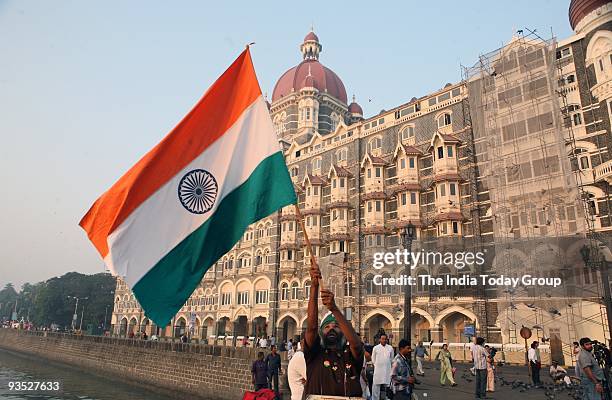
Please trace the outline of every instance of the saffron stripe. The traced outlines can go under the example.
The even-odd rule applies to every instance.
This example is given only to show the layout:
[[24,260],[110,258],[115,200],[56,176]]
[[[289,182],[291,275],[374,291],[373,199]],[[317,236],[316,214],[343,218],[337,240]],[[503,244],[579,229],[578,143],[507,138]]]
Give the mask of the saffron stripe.
[[168,135],[139,161],[96,201],[79,223],[84,229],[103,258],[109,253],[107,237],[142,203],[226,132],[244,112],[261,94],[252,63],[248,47],[209,89],[198,103]]

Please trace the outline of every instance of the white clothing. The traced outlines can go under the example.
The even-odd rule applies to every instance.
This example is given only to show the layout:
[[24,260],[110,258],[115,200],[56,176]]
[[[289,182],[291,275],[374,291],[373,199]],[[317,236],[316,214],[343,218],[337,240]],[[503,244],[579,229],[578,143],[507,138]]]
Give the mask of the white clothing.
[[303,395],[304,389],[304,384],[301,379],[306,379],[306,366],[304,354],[302,351],[297,351],[293,356],[289,362],[287,369],[287,376],[291,394],[291,400],[301,400]]
[[267,348],[267,340],[265,338],[261,338],[259,342],[259,347],[263,348]]
[[383,346],[380,343],[373,348],[372,355],[372,361],[374,365],[373,385],[381,385],[379,384],[389,385],[391,380],[391,375],[392,361],[394,357],[394,350],[392,346],[388,345]]
[[[380,400],[381,390],[383,390],[384,386],[383,385],[373,384],[372,387],[372,394],[371,399],[374,400]],[[386,397],[386,392],[385,394],[385,399]]]
[[529,348],[528,353],[528,358],[530,362],[536,363],[540,361],[539,354],[539,353],[536,349],[532,348]]
[[415,357],[417,362],[417,373],[423,375],[424,375],[423,365],[424,357]]

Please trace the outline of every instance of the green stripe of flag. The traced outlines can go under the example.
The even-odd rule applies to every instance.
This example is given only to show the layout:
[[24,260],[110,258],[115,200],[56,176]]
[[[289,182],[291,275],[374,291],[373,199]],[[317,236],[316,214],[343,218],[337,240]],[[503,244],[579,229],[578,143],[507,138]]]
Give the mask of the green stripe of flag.
[[159,326],[166,326],[177,311],[182,307],[201,281],[206,271],[221,257],[229,251],[242,236],[249,225],[269,215],[282,207],[296,202],[295,194],[282,153],[280,151],[263,160],[246,181],[231,192],[222,200],[214,214],[203,224],[167,254],[142,278],[134,286],[133,291],[140,304],[147,312],[147,316]]

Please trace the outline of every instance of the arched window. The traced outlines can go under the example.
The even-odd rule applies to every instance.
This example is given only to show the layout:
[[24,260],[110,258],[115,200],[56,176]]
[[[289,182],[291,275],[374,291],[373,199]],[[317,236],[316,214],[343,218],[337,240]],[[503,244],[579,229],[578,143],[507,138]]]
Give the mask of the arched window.
[[577,164],[579,169],[582,170],[587,170],[591,168],[590,156],[588,150],[582,148],[578,148],[573,152],[576,157]]
[[334,132],[338,126],[340,121],[340,117],[336,113],[332,113],[331,118],[331,131]]
[[440,115],[437,120],[438,128],[444,127],[449,125],[452,123],[451,114],[449,113],[444,113]]
[[347,159],[348,151],[346,148],[342,148],[336,152],[336,155],[337,161],[346,161]]
[[297,166],[296,167],[292,167],[291,170],[291,177],[295,177],[298,176],[299,170]]
[[414,137],[414,126],[410,125],[403,128],[401,132],[401,140],[404,141]]
[[381,148],[382,146],[382,139],[379,135],[378,137],[372,138],[368,143],[368,151],[371,152],[372,152]]
[[[386,284],[381,285],[381,294],[384,295],[388,295],[392,294],[392,289],[394,288],[390,285],[388,284]],[[383,273],[382,276],[382,281],[380,282],[384,281],[385,278],[390,278],[390,275],[387,273]]]
[[304,297],[307,301],[310,297],[310,293],[311,283],[310,281],[306,281],[304,284]]
[[291,285],[291,296],[292,300],[296,300],[298,299],[299,289],[299,285],[297,282],[293,282]]
[[322,163],[322,159],[320,157],[313,159],[312,166],[313,170],[320,170],[321,168]]
[[427,287],[426,286],[423,282],[424,281],[418,277],[421,275],[427,275],[427,272],[424,270],[420,270],[416,272],[414,276],[417,281],[417,291],[418,293],[422,293],[427,291]]
[[373,280],[374,276],[372,274],[368,274],[365,278],[365,282],[366,294],[368,295],[372,295],[376,294],[377,290],[376,291],[377,286],[375,285]]
[[345,278],[344,285],[344,295],[347,296],[352,296],[353,294],[353,277],[350,275],[349,275]]
[[447,281],[447,276],[450,275],[450,270],[446,267],[441,267],[438,273],[438,277],[443,279],[443,282],[441,286],[440,284],[440,289],[441,291],[445,291],[449,289],[449,285],[448,287],[446,283]]
[[286,301],[289,300],[289,287],[287,283],[285,281],[281,286],[281,299],[282,301]]

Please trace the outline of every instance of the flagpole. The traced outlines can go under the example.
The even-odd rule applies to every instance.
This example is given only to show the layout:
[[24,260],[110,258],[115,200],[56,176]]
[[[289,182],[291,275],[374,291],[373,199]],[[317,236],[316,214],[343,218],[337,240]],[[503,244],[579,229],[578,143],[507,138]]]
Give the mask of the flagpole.
[[[297,203],[294,204],[297,216],[305,239],[306,245],[307,248],[310,255],[311,264],[316,262],[314,254],[312,250],[312,246],[310,241],[306,230],[305,227],[303,216],[301,212]],[[322,283],[322,279],[319,279],[319,287],[323,289]]]

